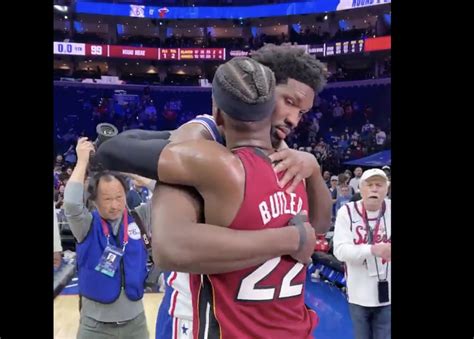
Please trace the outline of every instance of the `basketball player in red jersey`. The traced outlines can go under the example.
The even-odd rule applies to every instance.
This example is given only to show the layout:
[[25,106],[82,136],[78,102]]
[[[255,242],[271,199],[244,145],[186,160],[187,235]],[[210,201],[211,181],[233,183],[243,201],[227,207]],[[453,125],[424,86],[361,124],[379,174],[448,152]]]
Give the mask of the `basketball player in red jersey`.
[[[273,73],[266,67],[249,58],[235,58],[218,68],[213,81],[213,115],[225,134],[226,148],[214,142],[200,141],[170,144],[163,149],[158,161],[158,177],[161,182],[195,187],[204,200],[204,215],[207,223],[239,230],[255,230],[279,228],[286,226],[300,211],[308,209],[307,197],[303,183],[298,184],[293,193],[288,193],[277,182],[284,174],[276,175],[268,157],[273,151],[270,135],[271,117],[275,104],[274,88],[275,82]],[[262,264],[223,274],[201,275],[192,275],[191,286],[193,301],[193,332],[195,338],[284,338],[288,337],[311,338],[317,320],[314,312],[307,309],[304,303],[304,285],[306,273],[305,267],[290,255],[268,259]],[[314,247],[314,231],[310,232],[302,224],[296,227],[287,227],[289,236],[299,240],[300,245],[295,247],[296,254],[309,244]]]

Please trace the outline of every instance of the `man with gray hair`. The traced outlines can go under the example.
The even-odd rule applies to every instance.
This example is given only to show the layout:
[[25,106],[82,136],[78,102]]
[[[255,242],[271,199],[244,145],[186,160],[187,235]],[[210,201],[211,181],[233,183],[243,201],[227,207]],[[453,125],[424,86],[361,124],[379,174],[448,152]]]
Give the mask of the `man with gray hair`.
[[354,327],[355,339],[391,339],[391,200],[386,199],[389,181],[384,171],[375,168],[364,171],[360,179],[360,193],[363,201],[355,201],[347,203],[338,210],[335,224],[334,237],[334,253],[335,257],[346,264],[346,275],[349,309]]

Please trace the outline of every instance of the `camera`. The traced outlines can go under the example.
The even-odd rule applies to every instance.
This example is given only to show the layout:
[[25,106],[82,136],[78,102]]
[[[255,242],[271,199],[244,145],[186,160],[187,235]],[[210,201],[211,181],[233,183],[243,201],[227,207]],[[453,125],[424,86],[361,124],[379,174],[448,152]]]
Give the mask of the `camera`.
[[[109,123],[101,123],[96,126],[97,137],[95,141],[93,141],[94,148],[97,152],[98,147],[104,142],[110,139],[118,134],[118,129],[113,125]],[[91,151],[89,162],[89,171],[93,173],[98,171],[103,170],[103,168],[96,156],[94,151]]]
[[97,137],[93,144],[96,150],[102,143],[117,135],[118,133],[118,129],[113,125],[109,123],[101,123],[96,126]]

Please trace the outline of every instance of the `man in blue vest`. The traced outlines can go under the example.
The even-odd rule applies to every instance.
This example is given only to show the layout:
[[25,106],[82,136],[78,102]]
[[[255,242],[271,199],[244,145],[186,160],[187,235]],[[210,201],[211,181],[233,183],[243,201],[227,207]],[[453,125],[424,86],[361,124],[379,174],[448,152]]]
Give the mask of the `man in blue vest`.
[[84,205],[84,182],[90,154],[94,149],[93,144],[85,138],[79,138],[76,150],[78,161],[65,189],[64,207],[72,232],[78,243],[76,248],[79,285],[79,293],[81,297],[81,317],[77,338],[149,338],[142,299],[147,275],[147,262],[148,254],[138,226],[126,208],[126,194],[128,188],[124,177],[117,173],[106,171],[99,172],[93,177],[89,186],[90,199],[95,203],[96,208],[90,213]]

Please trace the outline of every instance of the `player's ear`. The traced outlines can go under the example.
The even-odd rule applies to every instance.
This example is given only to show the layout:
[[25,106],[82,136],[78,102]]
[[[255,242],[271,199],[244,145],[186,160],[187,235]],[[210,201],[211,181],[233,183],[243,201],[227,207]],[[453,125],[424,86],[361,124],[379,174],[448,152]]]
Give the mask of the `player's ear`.
[[215,117],[216,125],[219,126],[225,126],[225,119],[223,118],[223,114],[222,110],[216,107],[215,112],[214,119]]

